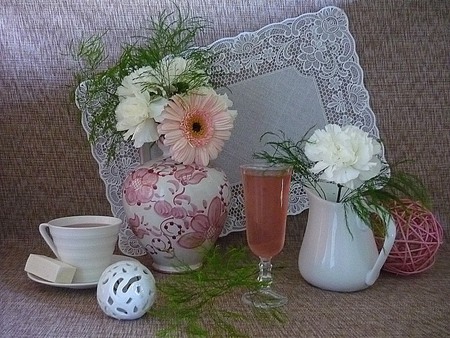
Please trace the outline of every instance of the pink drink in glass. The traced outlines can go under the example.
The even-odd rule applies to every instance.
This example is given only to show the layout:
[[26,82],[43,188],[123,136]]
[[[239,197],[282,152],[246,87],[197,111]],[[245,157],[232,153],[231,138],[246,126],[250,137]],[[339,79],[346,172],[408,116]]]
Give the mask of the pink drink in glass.
[[289,201],[289,191],[291,176],[291,169],[288,167],[269,167],[263,170],[257,166],[253,167],[249,166],[242,169],[244,189],[246,224],[247,241],[250,248],[255,255],[264,258],[270,258],[276,255],[283,249],[285,238],[287,213]]

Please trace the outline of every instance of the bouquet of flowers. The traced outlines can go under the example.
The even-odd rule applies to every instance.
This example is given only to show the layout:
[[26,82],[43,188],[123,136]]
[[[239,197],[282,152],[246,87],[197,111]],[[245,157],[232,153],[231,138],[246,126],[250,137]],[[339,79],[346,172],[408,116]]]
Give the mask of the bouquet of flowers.
[[[373,222],[374,210],[379,211],[382,215],[389,211],[389,206],[396,202],[402,204],[401,199],[405,197],[422,202],[426,206],[429,200],[425,188],[418,178],[404,172],[393,170],[382,158],[382,143],[354,125],[341,126],[334,124],[328,124],[322,129],[317,129],[310,135],[311,130],[298,142],[286,139],[284,135],[273,135],[278,139],[265,143],[271,147],[272,152],[264,151],[255,154],[256,158],[264,159],[272,163],[283,163],[292,165],[305,186],[314,190],[318,195],[324,199],[351,207],[366,224],[379,226],[379,222]],[[327,189],[331,184],[335,189]]]
[[194,163],[204,166],[217,157],[225,142],[230,137],[237,111],[230,109],[232,103],[225,94],[217,94],[210,80],[212,54],[205,48],[193,48],[193,42],[196,35],[206,27],[205,22],[198,17],[183,17],[179,11],[178,16],[172,21],[172,14],[161,13],[152,23],[152,36],[141,43],[125,46],[119,60],[104,71],[97,71],[106,58],[105,48],[101,36],[94,36],[82,42],[74,53],[74,57],[80,64],[82,70],[77,78],[77,84],[84,82],[86,89],[84,95],[92,115],[90,140],[94,142],[101,136],[108,140],[108,155],[110,159],[115,156],[118,144],[124,139],[133,141],[136,148],[146,143],[161,140],[168,149],[173,160],[186,164]]

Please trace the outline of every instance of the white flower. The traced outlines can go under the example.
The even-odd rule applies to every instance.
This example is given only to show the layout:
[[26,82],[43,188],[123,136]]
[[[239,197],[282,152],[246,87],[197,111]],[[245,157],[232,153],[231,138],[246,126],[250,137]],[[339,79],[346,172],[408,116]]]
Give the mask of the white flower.
[[374,177],[380,173],[381,167],[381,163],[379,157],[381,153],[381,145],[367,133],[355,126],[350,125],[343,127],[333,124],[328,124],[324,129],[315,131],[308,141],[305,147],[305,153],[309,160],[316,163],[311,170],[314,173],[319,174],[321,179],[343,185],[353,189],[357,187],[367,180]]
[[124,77],[116,92],[119,98],[119,103],[116,108],[115,112],[117,121],[116,128],[119,131],[125,131],[124,136],[124,140],[133,139],[135,147],[141,147],[144,143],[156,141],[159,137],[156,122],[159,122],[159,117],[168,101],[164,98],[155,94],[164,92],[155,74],[155,70],[148,65],[137,70]]
[[[158,80],[154,75],[155,71],[152,67],[148,66],[146,67],[142,67],[126,76],[123,79],[120,86],[116,89],[116,95],[119,96],[119,100],[123,100],[131,96],[135,96],[141,94],[146,90],[153,93],[157,93],[157,89],[163,89],[157,84]],[[148,84],[153,84],[154,88],[149,87]]]
[[175,92],[176,90],[174,85],[178,82],[182,81],[182,77],[188,65],[188,61],[181,57],[174,57],[169,56],[162,59],[158,67],[157,76],[161,84],[170,92]]
[[[161,135],[158,132],[158,123],[162,121],[161,115],[168,102],[169,93],[176,90],[174,84],[184,81],[183,76],[187,77],[192,76],[192,71],[188,68],[196,66],[192,62],[181,57],[177,57],[167,56],[155,68],[148,66],[139,68],[123,78],[121,84],[116,90],[116,94],[119,98],[119,102],[115,110],[116,120],[116,130],[125,132],[123,136],[125,140],[132,139],[135,147],[141,147],[144,143],[157,141]],[[224,106],[230,107],[232,103],[225,94],[218,97]],[[193,68],[200,75],[205,75],[201,78],[207,83],[208,77],[204,71]],[[229,111],[234,120],[236,114],[235,111]]]
[[167,84],[171,84],[185,71],[187,66],[187,62],[184,58],[180,57],[174,57],[176,58],[169,57],[165,57],[160,64],[160,72],[162,76],[162,80]]
[[156,76],[161,84],[171,93],[177,92],[177,87],[176,89],[175,84],[184,83],[189,83],[192,79],[193,75],[196,74],[197,80],[201,80],[203,83],[203,85],[208,85],[209,78],[206,73],[203,69],[198,69],[196,63],[189,59],[187,60],[182,57],[177,57],[167,56],[160,62]]
[[144,143],[157,141],[159,137],[156,122],[159,122],[159,117],[168,101],[164,98],[160,97],[150,100],[150,96],[148,92],[144,92],[142,93],[138,93],[133,96],[126,97],[120,101],[115,111],[117,120],[116,129],[119,131],[127,131],[124,135],[124,139],[127,140],[131,137],[134,142],[134,147],[141,147]]

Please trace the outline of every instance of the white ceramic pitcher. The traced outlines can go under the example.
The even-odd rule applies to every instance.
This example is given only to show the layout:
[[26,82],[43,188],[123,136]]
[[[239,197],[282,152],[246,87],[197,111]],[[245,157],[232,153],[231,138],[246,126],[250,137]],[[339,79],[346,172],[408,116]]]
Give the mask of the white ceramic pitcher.
[[321,198],[312,190],[305,188],[309,201],[309,213],[307,225],[300,251],[298,263],[301,275],[308,283],[323,289],[342,292],[349,292],[361,290],[370,286],[377,280],[381,269],[394,243],[396,230],[393,220],[389,217],[387,230],[383,248],[378,252],[372,231],[357,215],[349,206],[346,211],[343,203],[335,203]]

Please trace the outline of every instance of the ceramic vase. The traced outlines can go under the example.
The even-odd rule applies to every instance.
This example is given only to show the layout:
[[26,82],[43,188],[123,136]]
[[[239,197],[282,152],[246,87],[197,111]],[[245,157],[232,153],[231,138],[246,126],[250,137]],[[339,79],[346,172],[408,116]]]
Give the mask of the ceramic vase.
[[342,292],[350,292],[362,290],[374,284],[379,276],[382,267],[394,243],[396,230],[395,225],[391,218],[386,219],[388,225],[382,250],[378,251],[372,231],[349,206],[323,199],[312,189],[305,188],[309,201],[309,212],[307,224],[299,255],[298,263],[300,272],[303,278],[312,285],[326,290]]
[[210,167],[205,167],[194,164],[186,165],[178,163],[164,156],[158,159],[149,161],[136,168],[126,178],[123,185],[123,203],[128,225],[135,235],[140,243],[152,258],[154,269],[162,272],[173,273],[198,269],[202,264],[205,252],[213,246],[220,234],[226,221],[231,195],[229,184],[226,176],[223,171]]

